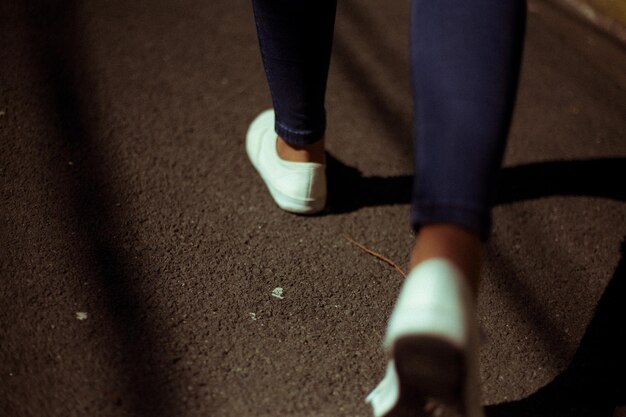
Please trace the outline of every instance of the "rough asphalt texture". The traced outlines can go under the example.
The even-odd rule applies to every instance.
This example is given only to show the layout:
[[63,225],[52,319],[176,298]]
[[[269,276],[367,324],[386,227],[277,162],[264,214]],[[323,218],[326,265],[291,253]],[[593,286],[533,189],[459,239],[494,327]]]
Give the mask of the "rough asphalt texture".
[[[385,324],[402,281],[400,273],[347,242],[347,235],[405,266],[412,240],[408,217],[411,159],[407,32],[408,2],[341,0],[328,93],[331,213],[315,217],[298,217],[277,210],[244,154],[243,138],[250,119],[271,104],[260,62],[249,1],[228,0],[48,1],[0,1],[0,355],[0,416],[77,416],[358,417],[370,415],[363,399],[382,376],[385,360],[381,345]],[[485,336],[481,356],[484,400],[489,417],[612,416],[617,405],[626,405],[626,183],[626,53],[623,47],[547,4],[533,0],[530,9],[522,76],[479,302],[479,313]],[[276,287],[284,288],[283,300],[271,295]]]

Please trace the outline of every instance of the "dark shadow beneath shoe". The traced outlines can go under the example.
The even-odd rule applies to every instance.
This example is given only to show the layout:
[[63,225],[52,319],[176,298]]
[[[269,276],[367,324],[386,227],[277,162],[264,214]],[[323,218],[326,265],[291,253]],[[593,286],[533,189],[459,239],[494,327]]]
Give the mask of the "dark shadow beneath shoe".
[[364,177],[358,169],[346,165],[329,153],[326,154],[328,187],[328,213],[339,214],[355,211],[363,207],[385,205],[409,204],[410,200],[412,181],[412,176],[380,177]]
[[[508,204],[521,201],[553,196],[587,196],[612,199],[618,201],[626,201],[626,190],[621,179],[626,178],[626,158],[601,158],[581,161],[548,161],[503,168],[500,173],[495,205]],[[366,177],[358,169],[348,166],[327,152],[326,157],[327,164],[328,196],[327,208],[323,214],[339,214],[355,211],[363,207],[373,206],[410,204],[413,179],[411,175],[387,177],[374,176]]]

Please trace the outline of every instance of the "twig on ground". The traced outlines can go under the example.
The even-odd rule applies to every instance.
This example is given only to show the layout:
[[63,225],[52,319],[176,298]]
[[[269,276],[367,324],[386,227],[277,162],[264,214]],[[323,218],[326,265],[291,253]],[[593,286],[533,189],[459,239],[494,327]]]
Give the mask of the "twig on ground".
[[394,268],[404,277],[406,277],[405,271],[394,262],[388,258],[379,253],[372,250],[368,248],[362,244],[356,241],[349,236],[346,235],[345,237],[348,241],[367,253],[381,260]]

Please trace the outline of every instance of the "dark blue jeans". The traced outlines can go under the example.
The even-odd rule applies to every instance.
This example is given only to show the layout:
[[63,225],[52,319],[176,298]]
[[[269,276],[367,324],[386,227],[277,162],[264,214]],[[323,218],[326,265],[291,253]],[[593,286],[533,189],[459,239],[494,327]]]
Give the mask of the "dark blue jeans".
[[[491,226],[491,209],[495,196],[496,181],[506,143],[517,87],[523,45],[526,11],[526,0],[412,0],[410,33],[412,92],[414,103],[414,146],[415,168],[411,215],[411,221],[415,231],[424,224],[447,223],[469,228],[486,240]],[[276,133],[293,145],[311,144],[324,136],[326,122],[324,101],[335,19],[336,0],[253,0],[261,53],[276,113]]]

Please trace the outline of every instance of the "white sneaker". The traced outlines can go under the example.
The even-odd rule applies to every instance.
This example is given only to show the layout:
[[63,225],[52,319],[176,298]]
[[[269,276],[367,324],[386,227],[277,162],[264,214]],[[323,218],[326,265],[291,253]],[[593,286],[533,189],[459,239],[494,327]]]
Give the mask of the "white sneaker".
[[249,158],[268,188],[274,200],[279,207],[287,211],[300,214],[314,214],[323,210],[326,203],[326,183],[325,166],[319,163],[307,162],[292,162],[281,159],[277,153],[276,146],[277,135],[274,129],[274,111],[270,109],[263,112],[251,123],[246,136],[246,150]]
[[484,417],[480,399],[478,343],[478,331],[471,292],[461,272],[448,260],[440,258],[424,261],[412,270],[406,279],[389,322],[384,345],[390,356],[385,377],[365,400],[372,405],[374,417],[380,417],[412,410],[413,414],[424,408],[430,399],[454,407],[466,417]]

